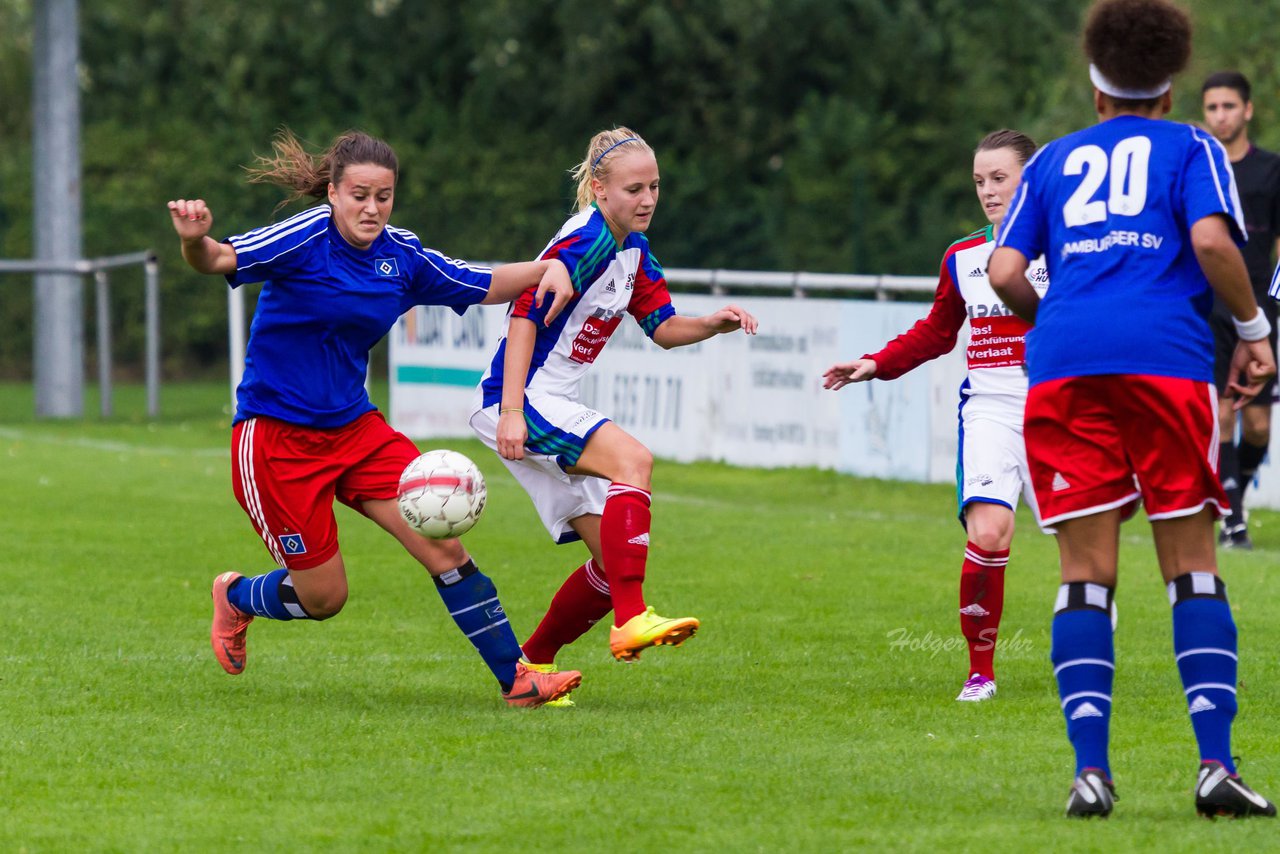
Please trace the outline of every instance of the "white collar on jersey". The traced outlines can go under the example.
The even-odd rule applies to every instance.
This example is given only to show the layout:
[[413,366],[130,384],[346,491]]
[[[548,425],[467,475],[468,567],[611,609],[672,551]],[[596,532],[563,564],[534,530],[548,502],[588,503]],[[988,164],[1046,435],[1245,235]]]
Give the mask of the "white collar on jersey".
[[1128,100],[1146,100],[1163,96],[1171,87],[1171,78],[1149,89],[1127,89],[1117,85],[1104,76],[1097,66],[1091,63],[1089,67],[1089,74],[1091,82],[1097,89],[1105,94],[1116,98]]

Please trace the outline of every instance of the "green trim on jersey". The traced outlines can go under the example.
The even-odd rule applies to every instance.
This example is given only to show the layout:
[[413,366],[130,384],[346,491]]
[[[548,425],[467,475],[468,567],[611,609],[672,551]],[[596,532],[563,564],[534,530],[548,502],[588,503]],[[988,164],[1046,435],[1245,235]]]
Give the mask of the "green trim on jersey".
[[572,282],[576,292],[581,293],[586,283],[581,279],[588,271],[592,271],[603,258],[610,254],[616,253],[620,248],[614,240],[606,222],[600,233],[594,242],[582,256],[574,271]]
[[994,241],[994,226],[990,223],[985,226],[975,231],[964,237],[954,240],[947,248],[948,252],[957,245],[971,240],[981,235],[984,236],[986,242]]

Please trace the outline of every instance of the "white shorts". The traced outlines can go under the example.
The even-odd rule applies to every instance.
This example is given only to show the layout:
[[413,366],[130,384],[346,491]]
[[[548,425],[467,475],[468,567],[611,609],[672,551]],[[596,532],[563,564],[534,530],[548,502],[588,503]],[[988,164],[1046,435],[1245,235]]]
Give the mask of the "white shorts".
[[[577,402],[553,396],[541,396],[526,400],[524,406],[528,435],[523,459],[516,461],[501,458],[504,464],[529,495],[542,522],[555,541],[560,544],[578,541],[580,537],[569,524],[571,520],[586,514],[602,514],[609,482],[594,476],[569,474],[564,469],[576,464],[587,441],[597,428],[609,421],[608,417]],[[500,406],[496,404],[472,413],[470,424],[477,437],[493,450],[497,450],[496,433]]]
[[963,401],[960,412],[959,443],[959,463],[957,469],[957,487],[960,518],[963,524],[966,506],[976,502],[995,503],[1016,511],[1019,495],[1023,498],[1039,524],[1040,518],[1029,471],[1023,434],[1021,412],[1010,408],[1005,401],[987,401],[981,396],[972,396]]

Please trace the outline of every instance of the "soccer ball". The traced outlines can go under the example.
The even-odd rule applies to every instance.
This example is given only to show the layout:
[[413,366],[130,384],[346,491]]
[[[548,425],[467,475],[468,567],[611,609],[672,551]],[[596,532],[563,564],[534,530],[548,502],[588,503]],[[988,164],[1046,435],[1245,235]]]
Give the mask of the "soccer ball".
[[478,520],[485,506],[487,491],[482,474],[470,459],[455,451],[440,449],[423,453],[407,466],[399,480],[398,501],[400,512],[410,526],[425,537],[440,539],[456,537],[471,529]]

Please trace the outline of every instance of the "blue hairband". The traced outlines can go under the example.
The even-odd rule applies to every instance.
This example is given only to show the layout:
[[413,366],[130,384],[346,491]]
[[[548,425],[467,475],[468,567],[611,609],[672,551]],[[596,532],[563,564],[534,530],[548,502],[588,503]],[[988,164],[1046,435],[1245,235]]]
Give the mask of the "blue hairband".
[[639,141],[639,137],[630,137],[615,143],[604,150],[592,163],[591,170],[593,173],[600,162],[610,151],[619,146],[628,142]]

